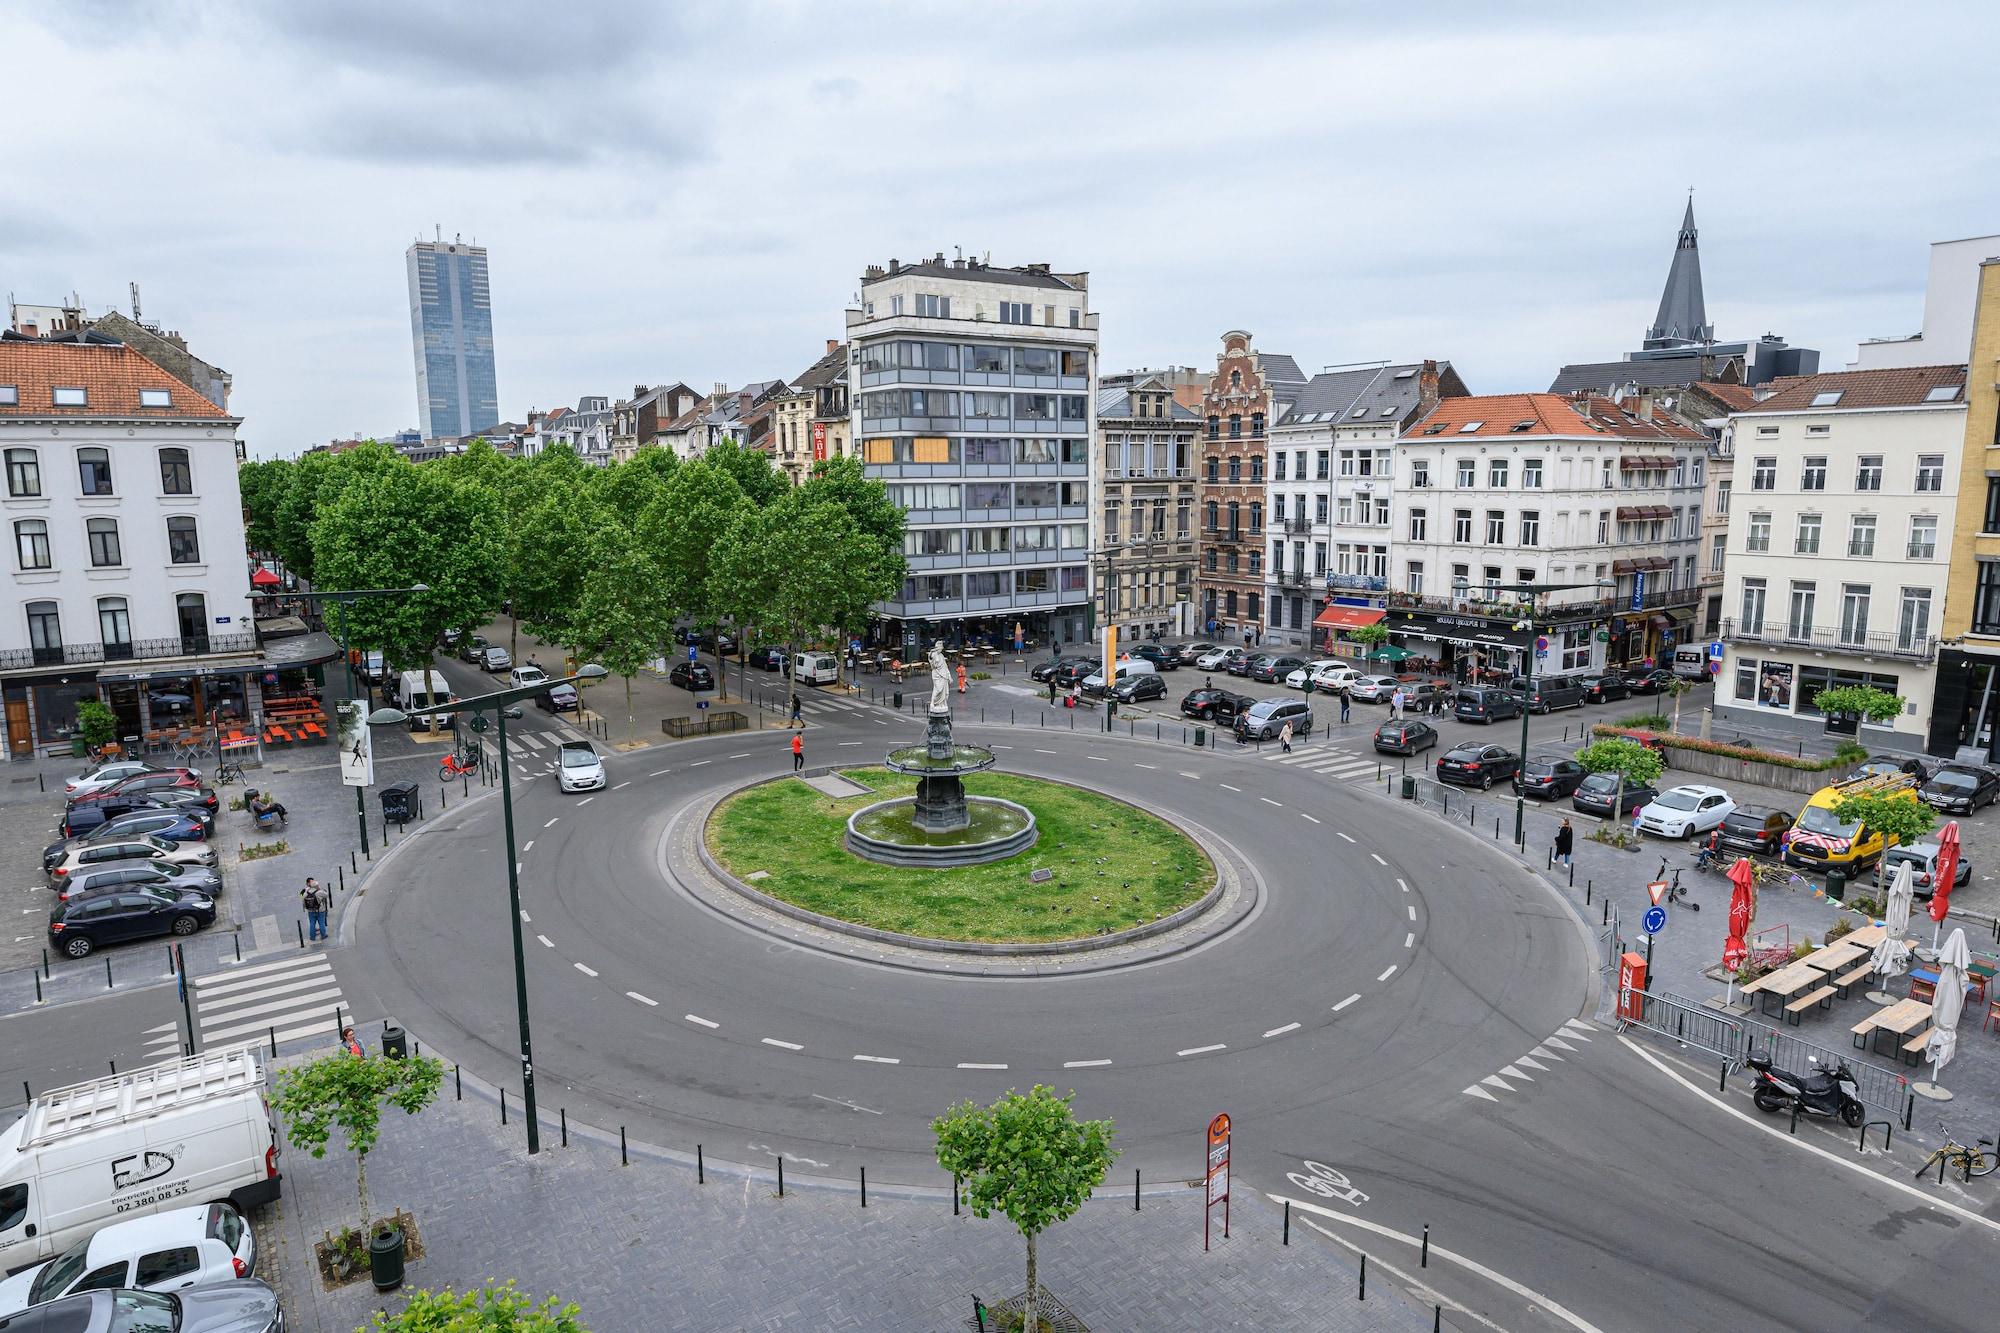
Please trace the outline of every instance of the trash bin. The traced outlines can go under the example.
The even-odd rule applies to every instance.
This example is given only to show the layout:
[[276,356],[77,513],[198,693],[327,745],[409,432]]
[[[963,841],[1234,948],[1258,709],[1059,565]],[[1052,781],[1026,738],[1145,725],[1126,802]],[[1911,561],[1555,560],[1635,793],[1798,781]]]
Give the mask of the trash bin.
[[391,1059],[404,1059],[407,1055],[407,1033],[391,1021],[384,1021],[381,1039],[383,1057]]
[[383,786],[380,793],[382,819],[402,825],[416,818],[418,814],[419,784],[414,781],[405,781]]
[[1830,901],[1838,903],[1844,900],[1845,889],[1852,877],[1851,868],[1841,865],[1829,865],[1826,870],[1825,883],[1825,896]]
[[1415,800],[1417,792],[1417,780],[1414,775],[1404,774],[1401,778],[1401,797],[1405,800]]
[[895,709],[899,711],[904,707],[904,696],[902,691],[895,691],[893,694],[893,704]]
[[405,1238],[399,1227],[385,1223],[371,1237],[369,1245],[370,1272],[373,1284],[378,1291],[391,1291],[403,1283],[405,1271]]
[[1203,748],[1206,744],[1206,729],[1199,726],[1195,726],[1193,736],[1193,743],[1196,748]]

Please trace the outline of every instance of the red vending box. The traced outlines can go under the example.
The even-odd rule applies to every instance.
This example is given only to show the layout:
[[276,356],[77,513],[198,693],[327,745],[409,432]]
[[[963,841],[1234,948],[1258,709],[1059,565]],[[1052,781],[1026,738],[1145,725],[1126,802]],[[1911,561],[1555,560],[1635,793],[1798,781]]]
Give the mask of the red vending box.
[[1647,965],[1643,956],[1634,952],[1627,952],[1621,955],[1619,970],[1619,1013],[1621,1018],[1636,1021],[1643,1018],[1644,993],[1647,980]]

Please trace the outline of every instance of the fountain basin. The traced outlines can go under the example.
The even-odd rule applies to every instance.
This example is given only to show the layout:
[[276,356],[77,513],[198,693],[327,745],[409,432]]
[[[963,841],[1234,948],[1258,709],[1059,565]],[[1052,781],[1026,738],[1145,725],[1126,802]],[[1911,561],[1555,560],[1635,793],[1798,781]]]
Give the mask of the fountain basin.
[[924,829],[915,822],[917,798],[906,797],[877,802],[854,812],[847,820],[843,843],[852,854],[883,864],[924,867],[949,867],[981,864],[1012,857],[1033,846],[1040,835],[1034,815],[1024,805],[998,798],[975,796],[964,798],[966,823],[950,829]]

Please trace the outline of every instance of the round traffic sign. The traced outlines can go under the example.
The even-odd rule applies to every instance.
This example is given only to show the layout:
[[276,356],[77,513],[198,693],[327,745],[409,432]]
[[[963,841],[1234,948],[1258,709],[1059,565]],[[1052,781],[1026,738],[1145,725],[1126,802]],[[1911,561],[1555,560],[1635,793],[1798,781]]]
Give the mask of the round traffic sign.
[[1642,918],[1643,928],[1647,934],[1657,935],[1662,933],[1667,919],[1667,914],[1664,908],[1656,904],[1647,908]]

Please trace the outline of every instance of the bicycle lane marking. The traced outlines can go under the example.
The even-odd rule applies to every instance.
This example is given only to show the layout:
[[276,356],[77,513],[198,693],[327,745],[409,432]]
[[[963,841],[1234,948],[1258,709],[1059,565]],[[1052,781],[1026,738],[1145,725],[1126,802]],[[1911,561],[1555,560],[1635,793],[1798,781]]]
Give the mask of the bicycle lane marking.
[[1705,1102],[1753,1127],[1801,1150],[1833,1163],[1875,1182],[1916,1198],[1929,1206],[1941,1209],[2000,1233],[2000,1222],[1920,1190],[1914,1186],[1881,1174],[1843,1156],[1803,1141],[1730,1105],[1692,1083],[1627,1037],[1620,1035],[1618,1040],[1657,1070]]

